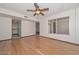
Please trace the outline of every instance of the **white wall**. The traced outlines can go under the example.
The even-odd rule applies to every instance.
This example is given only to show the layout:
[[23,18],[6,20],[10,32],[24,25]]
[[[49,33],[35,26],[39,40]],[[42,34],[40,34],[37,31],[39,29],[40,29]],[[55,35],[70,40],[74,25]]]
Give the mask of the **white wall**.
[[76,43],[78,43],[79,45],[79,7],[77,8],[76,9]]
[[[12,35],[12,18],[0,17],[0,40],[2,40],[11,39]],[[32,35],[35,35],[35,23],[36,22],[32,21],[20,20],[22,21],[21,24],[21,37]]]
[[[9,17],[16,16],[13,18],[18,19],[19,18],[19,19],[24,19],[22,20],[22,28],[21,28],[22,30],[21,30],[22,31],[21,33],[22,33],[21,36],[29,36],[29,35],[32,35],[35,34],[35,25],[33,21],[38,21],[39,20],[32,17],[28,17],[28,19],[27,18],[24,18],[25,15],[10,10],[6,10],[6,9],[0,8],[0,40],[6,40],[6,39],[11,39],[12,36],[12,18]],[[28,22],[27,20],[29,20]],[[26,20],[26,21],[25,20]],[[30,22],[29,21],[30,21]]]
[[11,29],[12,23],[12,22],[11,18],[1,17],[0,18],[0,40],[11,39],[12,35],[11,36],[12,33],[12,29],[11,31],[12,27]]
[[[64,41],[73,42],[71,43],[76,43],[75,34],[76,36],[75,29],[75,7],[74,9],[68,10],[61,13],[56,14],[50,17],[40,20],[40,35],[43,36],[53,38]],[[59,34],[49,34],[48,31],[48,20],[59,18],[63,17],[67,17],[65,16],[69,16],[69,32],[70,34],[69,35]]]
[[21,31],[21,35],[22,37],[32,35],[36,34],[35,33],[35,22],[31,21],[22,20],[21,27],[22,25],[21,29],[22,27]]

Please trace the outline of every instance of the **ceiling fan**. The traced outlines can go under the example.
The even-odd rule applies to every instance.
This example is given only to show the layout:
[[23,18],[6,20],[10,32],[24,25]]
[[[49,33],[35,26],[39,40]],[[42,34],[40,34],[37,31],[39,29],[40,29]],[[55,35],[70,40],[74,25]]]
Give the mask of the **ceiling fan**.
[[36,10],[29,10],[29,9],[25,11],[31,12],[35,12],[33,16],[41,14],[43,17],[44,15],[45,14],[41,12],[48,11],[50,9],[48,8],[40,9],[37,3],[34,3],[35,9]]

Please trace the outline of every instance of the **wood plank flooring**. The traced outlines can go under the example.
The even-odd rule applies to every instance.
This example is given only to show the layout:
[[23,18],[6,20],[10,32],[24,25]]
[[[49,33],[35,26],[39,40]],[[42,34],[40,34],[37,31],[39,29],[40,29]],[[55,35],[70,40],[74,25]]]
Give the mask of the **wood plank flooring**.
[[79,46],[74,45],[66,43],[59,41],[54,40],[42,37],[35,36],[32,36],[23,38],[19,39],[16,39],[4,41],[0,42],[0,55],[78,55],[79,53]]

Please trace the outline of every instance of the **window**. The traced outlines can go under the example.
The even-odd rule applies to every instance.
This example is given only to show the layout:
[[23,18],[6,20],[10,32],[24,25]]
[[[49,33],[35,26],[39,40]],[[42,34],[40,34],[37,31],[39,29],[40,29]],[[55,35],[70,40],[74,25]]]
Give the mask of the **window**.
[[52,33],[56,34],[54,33],[59,34],[69,34],[69,17],[61,17],[63,18],[59,18],[51,20],[48,21],[49,25],[48,24],[49,28],[49,33],[53,34]]

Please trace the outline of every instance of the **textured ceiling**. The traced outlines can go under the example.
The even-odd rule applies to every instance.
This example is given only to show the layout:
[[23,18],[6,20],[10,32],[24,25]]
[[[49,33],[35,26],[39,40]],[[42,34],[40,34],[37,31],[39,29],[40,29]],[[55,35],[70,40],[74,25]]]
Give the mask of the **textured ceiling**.
[[40,16],[42,15],[37,16],[33,16],[34,12],[28,12],[25,10],[30,9],[34,9],[35,8],[33,3],[0,3],[0,7],[2,7],[2,8],[10,10],[15,11],[19,13],[24,14],[24,15],[34,17],[39,19],[44,18],[50,16],[51,16],[56,13],[64,11],[69,9],[74,8],[78,6],[79,6],[79,4],[77,3],[39,3],[37,4],[41,7],[39,8],[49,8],[49,11],[43,12],[45,15],[46,16]]

